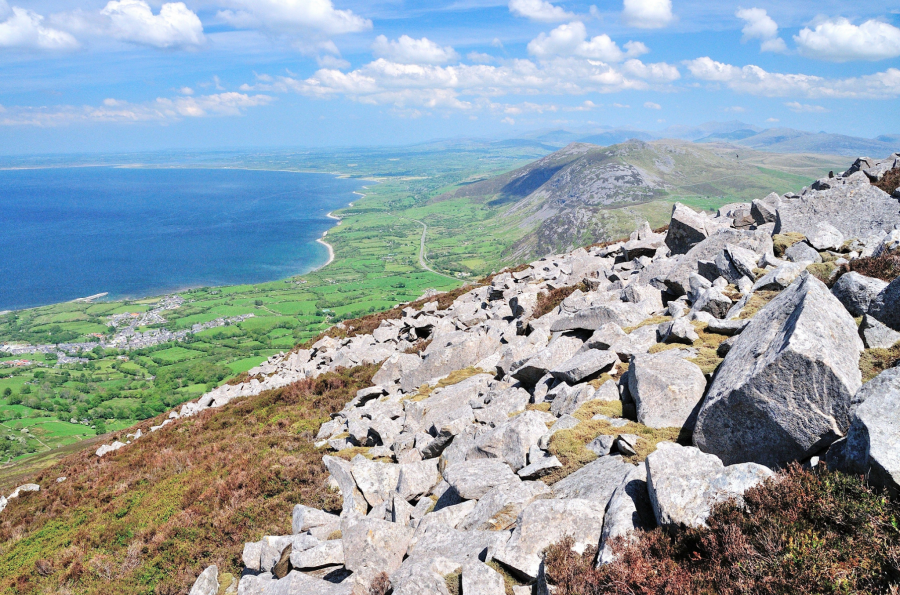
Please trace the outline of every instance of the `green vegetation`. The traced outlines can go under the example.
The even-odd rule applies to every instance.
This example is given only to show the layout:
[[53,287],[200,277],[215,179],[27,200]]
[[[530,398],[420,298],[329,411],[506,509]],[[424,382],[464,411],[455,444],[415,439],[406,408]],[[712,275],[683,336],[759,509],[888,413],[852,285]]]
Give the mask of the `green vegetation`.
[[819,469],[813,472],[795,466],[743,495],[743,505],[733,501],[717,505],[705,528],[675,530],[671,533],[658,530],[637,533],[633,542],[620,540],[614,545],[617,561],[595,568],[596,547],[590,547],[580,556],[571,551],[571,540],[549,548],[545,561],[548,580],[557,595],[643,594],[648,595],[755,594],[896,593],[900,539],[897,528],[900,511],[898,503],[867,487],[862,479]]

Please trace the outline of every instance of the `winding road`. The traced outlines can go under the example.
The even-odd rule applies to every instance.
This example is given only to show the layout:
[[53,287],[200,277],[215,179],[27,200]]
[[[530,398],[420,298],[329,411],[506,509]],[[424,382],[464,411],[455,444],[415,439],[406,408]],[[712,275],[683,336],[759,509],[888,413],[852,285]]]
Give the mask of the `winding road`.
[[420,242],[419,264],[424,269],[437,275],[443,276],[450,279],[457,280],[456,278],[439,272],[433,269],[427,264],[426,255],[426,249],[425,245],[427,230],[427,226],[424,222],[417,220],[411,220],[423,226],[423,230]]

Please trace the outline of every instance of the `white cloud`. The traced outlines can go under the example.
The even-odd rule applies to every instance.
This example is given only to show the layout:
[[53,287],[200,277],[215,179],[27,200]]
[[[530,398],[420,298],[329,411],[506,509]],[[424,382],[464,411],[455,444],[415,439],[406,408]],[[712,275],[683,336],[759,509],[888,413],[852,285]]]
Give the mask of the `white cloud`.
[[771,117],[767,119],[766,118],[766,122],[771,123],[776,123],[780,122],[780,120],[776,118]]
[[739,106],[731,106],[723,109],[724,112],[735,113],[744,113],[747,111],[745,107]]
[[662,106],[656,103],[647,101],[649,102],[644,102],[644,107],[648,109],[658,110],[662,110]]
[[900,96],[900,69],[890,68],[885,71],[869,75],[842,79],[830,79],[813,75],[770,73],[755,65],[740,67],[714,61],[709,56],[685,62],[690,74],[701,80],[723,84],[734,91],[756,95],[774,97],[804,96],[811,98],[868,98],[877,99],[894,98]]
[[735,16],[746,22],[742,30],[744,42],[757,39],[761,41],[761,51],[770,52],[785,52],[787,48],[783,40],[778,37],[778,25],[767,13],[766,9],[756,8],[749,8],[736,11]]
[[442,47],[427,38],[414,39],[406,35],[401,36],[398,40],[389,41],[385,35],[379,35],[372,46],[374,54],[379,57],[395,62],[406,64],[441,64],[458,60],[459,56],[451,46]]
[[193,46],[201,45],[205,40],[202,25],[198,17],[181,2],[163,4],[158,15],[154,15],[149,5],[143,0],[111,0],[100,13],[110,19],[109,32],[113,37],[125,41],[162,48]]
[[334,55],[328,54],[322,55],[316,57],[318,66],[321,68],[344,69],[348,68],[352,65],[348,61]]
[[515,124],[515,120],[514,119],[510,117],[507,117],[500,121],[506,124],[513,125]]
[[673,22],[675,18],[672,13],[672,4],[671,0],[624,0],[623,5],[623,17],[626,23],[632,26],[640,28],[661,28],[666,26]]
[[486,64],[495,61],[494,57],[488,54],[472,51],[466,57],[470,62]]
[[641,42],[630,41],[626,43],[624,53],[619,47],[609,36],[604,34],[588,39],[585,25],[579,21],[575,21],[557,27],[548,33],[542,33],[528,44],[527,48],[529,53],[540,59],[546,59],[556,56],[576,56],[609,62],[619,62],[627,58],[632,58],[649,52],[648,48]]
[[74,49],[79,46],[78,41],[69,33],[43,25],[44,17],[36,12],[18,7],[9,8],[4,1],[0,8],[0,16],[7,15],[7,19],[0,23],[0,47],[13,47],[34,48],[48,50],[65,50]]
[[792,111],[796,113],[826,113],[830,110],[818,105],[802,104],[798,102],[789,102],[784,104]]
[[857,60],[879,60],[900,56],[900,29],[887,23],[875,20],[869,20],[857,26],[845,18],[836,18],[819,22],[814,29],[804,28],[794,38],[802,54],[809,57],[838,62]]
[[234,9],[219,11],[218,18],[238,28],[262,28],[281,33],[300,33],[315,31],[330,35],[358,32],[372,29],[372,22],[355,14],[349,10],[337,10],[331,0],[230,0],[226,3]]
[[194,90],[192,88],[188,87],[184,86],[186,87],[182,87],[179,91],[182,95],[192,95],[194,94]]
[[217,116],[240,116],[247,108],[266,105],[275,99],[269,95],[250,95],[232,92],[197,97],[183,96],[171,98],[159,98],[151,102],[135,104],[111,98],[104,100],[102,106],[83,106],[25,107],[9,108],[0,119],[0,125],[11,126],[29,125],[47,127],[90,122],[167,122],[190,118]]
[[558,22],[572,19],[575,15],[566,11],[562,8],[554,5],[546,0],[510,0],[508,5],[509,9],[513,14],[533,20],[543,22]]
[[624,71],[637,77],[645,80],[657,82],[672,82],[681,78],[680,72],[675,66],[665,63],[644,63],[637,59],[633,59],[625,62],[623,66]]

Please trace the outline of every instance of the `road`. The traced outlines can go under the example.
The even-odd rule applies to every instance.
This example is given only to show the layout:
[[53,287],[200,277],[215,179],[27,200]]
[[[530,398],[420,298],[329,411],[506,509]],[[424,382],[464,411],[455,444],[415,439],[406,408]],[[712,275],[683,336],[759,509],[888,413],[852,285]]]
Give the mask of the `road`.
[[437,275],[443,276],[450,279],[457,280],[456,278],[439,272],[433,269],[427,264],[426,255],[426,248],[425,246],[427,230],[427,226],[424,222],[417,220],[411,220],[423,226],[423,232],[421,238],[420,244],[419,263],[422,268]]

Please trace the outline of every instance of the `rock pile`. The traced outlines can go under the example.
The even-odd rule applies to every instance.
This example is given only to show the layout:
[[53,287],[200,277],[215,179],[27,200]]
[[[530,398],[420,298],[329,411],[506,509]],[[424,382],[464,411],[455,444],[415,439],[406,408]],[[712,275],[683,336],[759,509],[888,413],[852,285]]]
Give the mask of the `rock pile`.
[[[885,161],[859,160],[840,176],[819,180],[799,195],[774,196],[722,209],[715,218],[676,204],[667,234],[654,233],[646,223],[626,241],[542,259],[521,270],[500,273],[441,310],[433,301],[420,310],[407,308],[399,320],[385,320],[372,334],[344,339],[322,338],[309,349],[275,357],[251,371],[247,383],[220,387],[171,416],[177,418],[341,367],[381,362],[373,382],[320,428],[316,441],[343,505],[339,512],[295,506],[291,535],[265,536],[245,547],[238,594],[361,594],[389,586],[395,594],[448,594],[447,576],[459,580],[464,594],[503,595],[506,581],[543,588],[542,551],[569,536],[577,550],[599,545],[598,564],[612,560],[609,540],[643,528],[704,525],[713,506],[773,477],[772,468],[818,456],[897,491],[900,474],[900,377],[894,369],[863,385],[859,359],[866,346],[892,346],[900,336],[900,279],[888,284],[856,274],[845,275],[831,290],[807,269],[881,253],[900,244],[899,201],[870,183],[900,164],[900,154]],[[566,431],[597,458],[579,468],[555,455],[555,434]],[[217,570],[212,566],[202,574],[191,595],[217,592]],[[568,296],[548,312],[539,296],[566,287]],[[623,416],[585,415],[600,403]],[[647,439],[662,429],[682,444]],[[635,423],[642,435],[614,430]],[[423,339],[431,342],[420,354],[414,349]],[[613,430],[587,432],[600,424]]]

